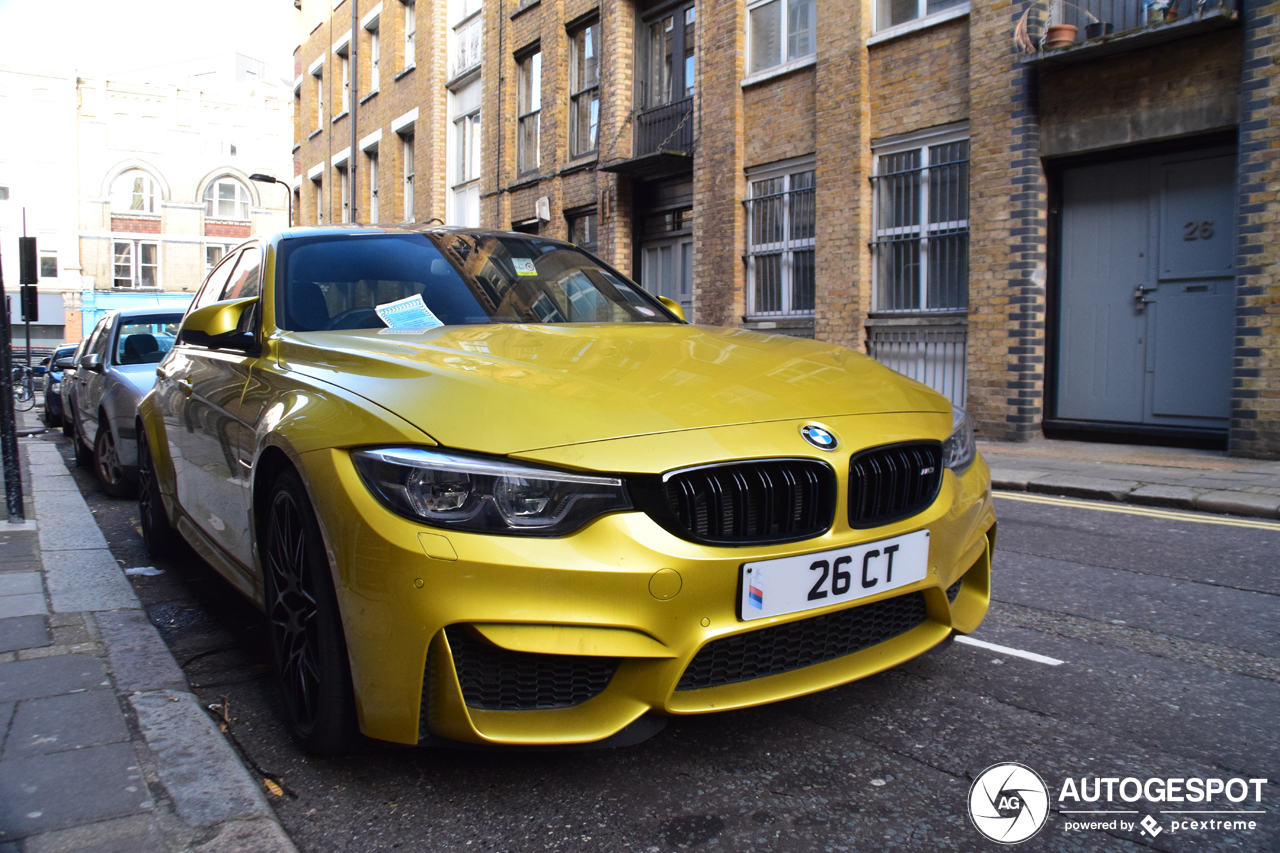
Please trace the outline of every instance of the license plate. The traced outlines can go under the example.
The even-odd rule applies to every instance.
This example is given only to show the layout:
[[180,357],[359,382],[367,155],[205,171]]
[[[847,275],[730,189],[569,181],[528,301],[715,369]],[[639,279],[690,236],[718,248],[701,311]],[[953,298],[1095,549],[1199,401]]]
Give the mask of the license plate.
[[743,621],[789,614],[860,599],[919,582],[928,575],[929,531],[924,530],[888,539],[812,554],[747,563],[743,565],[739,612]]

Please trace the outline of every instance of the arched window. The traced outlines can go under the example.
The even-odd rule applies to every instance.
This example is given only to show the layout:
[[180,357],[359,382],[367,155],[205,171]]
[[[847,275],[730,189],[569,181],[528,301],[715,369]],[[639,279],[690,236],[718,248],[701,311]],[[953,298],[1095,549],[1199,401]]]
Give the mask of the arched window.
[[158,182],[149,173],[133,168],[123,173],[116,178],[111,187],[111,210],[116,213],[135,213],[158,214],[161,194]]
[[248,188],[234,178],[225,177],[210,183],[204,194],[205,211],[207,217],[221,219],[249,220],[250,196]]

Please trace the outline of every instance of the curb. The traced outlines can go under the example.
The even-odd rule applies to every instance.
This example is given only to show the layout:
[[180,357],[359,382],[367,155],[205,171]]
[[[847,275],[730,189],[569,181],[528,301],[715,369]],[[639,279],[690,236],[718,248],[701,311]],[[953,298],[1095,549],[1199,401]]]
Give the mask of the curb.
[[1183,510],[1269,519],[1280,519],[1280,496],[1240,491],[1216,490],[1124,480],[1093,478],[1062,472],[1049,473],[992,466],[991,472],[992,489],[1061,496]]
[[[112,554],[55,443],[24,442],[21,446],[29,472],[44,580],[52,607],[51,614],[83,613],[104,653],[114,689],[122,708],[131,708],[152,767],[185,831],[167,824],[174,822],[153,811],[170,848],[212,853],[243,851],[296,853],[296,848],[276,819],[260,785],[202,707],[176,660],[141,606],[140,601]],[[57,519],[57,523],[38,523],[42,519]]]

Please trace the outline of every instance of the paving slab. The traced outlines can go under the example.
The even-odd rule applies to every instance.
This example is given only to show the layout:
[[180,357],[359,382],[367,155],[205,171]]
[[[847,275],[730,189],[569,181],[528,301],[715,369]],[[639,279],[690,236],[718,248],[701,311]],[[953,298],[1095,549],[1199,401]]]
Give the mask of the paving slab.
[[1047,494],[1115,501],[1120,501],[1141,484],[1135,481],[1105,479],[1067,474],[1050,474],[1027,483],[1027,491]]
[[25,853],[165,853],[166,849],[161,833],[152,815],[138,815],[97,822],[84,826],[52,831],[24,839]]
[[195,848],[196,853],[278,853],[284,853],[295,849],[276,821],[256,820],[254,821],[240,821],[228,824],[211,840]]
[[109,688],[110,684],[103,664],[98,658],[82,654],[69,654],[52,657],[0,663],[0,701],[15,701],[76,692]]
[[25,573],[9,573],[0,575],[0,597],[5,596],[29,594],[43,594],[43,587],[39,572],[27,572]]
[[1213,491],[1202,494],[1196,499],[1195,508],[1202,511],[1225,513],[1265,518],[1280,518],[1280,497],[1269,495],[1235,491]]
[[38,517],[47,520],[39,529],[40,548],[44,552],[63,550],[107,549],[107,543],[78,491],[42,491],[35,494],[35,506]]
[[33,531],[20,531],[8,532],[3,529],[9,525],[0,525],[0,559],[30,559],[40,556],[38,534]]
[[105,548],[92,550],[45,552],[43,559],[49,596],[55,611],[70,612],[100,611],[139,607],[137,596],[111,552]]
[[0,597],[0,619],[5,619],[43,614],[47,613],[47,605],[43,593],[35,594],[4,596]]
[[191,693],[171,691],[134,694],[130,700],[137,713],[139,726],[156,757],[159,775],[182,819],[193,826],[207,825],[229,820],[269,817],[273,815],[259,787],[244,770],[239,758]]
[[133,744],[119,743],[23,759],[0,761],[0,831],[6,841],[43,831],[145,812],[153,807],[149,790],[138,767]]
[[1174,485],[1152,484],[1136,489],[1129,494],[1127,500],[1132,503],[1151,506],[1187,509],[1193,508],[1194,502],[1200,491],[1191,487]]
[[158,632],[141,609],[99,613],[95,618],[101,639],[107,650],[117,689],[125,694],[159,690],[189,691],[189,683]]
[[11,618],[0,618],[0,652],[39,647],[49,645],[52,641],[45,617],[38,615],[23,615]]
[[1025,491],[1028,482],[1052,473],[1047,469],[1005,468],[992,466],[991,471],[992,488],[1019,491]]
[[28,700],[18,703],[0,759],[9,760],[127,741],[129,732],[114,691],[96,690]]

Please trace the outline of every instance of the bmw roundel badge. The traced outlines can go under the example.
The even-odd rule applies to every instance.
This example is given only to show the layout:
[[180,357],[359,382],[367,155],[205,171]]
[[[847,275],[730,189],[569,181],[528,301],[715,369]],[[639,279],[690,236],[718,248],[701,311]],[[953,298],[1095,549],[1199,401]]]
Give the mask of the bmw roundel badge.
[[809,424],[801,428],[801,434],[804,439],[817,448],[826,451],[834,451],[838,444],[837,438],[829,431],[819,426]]

